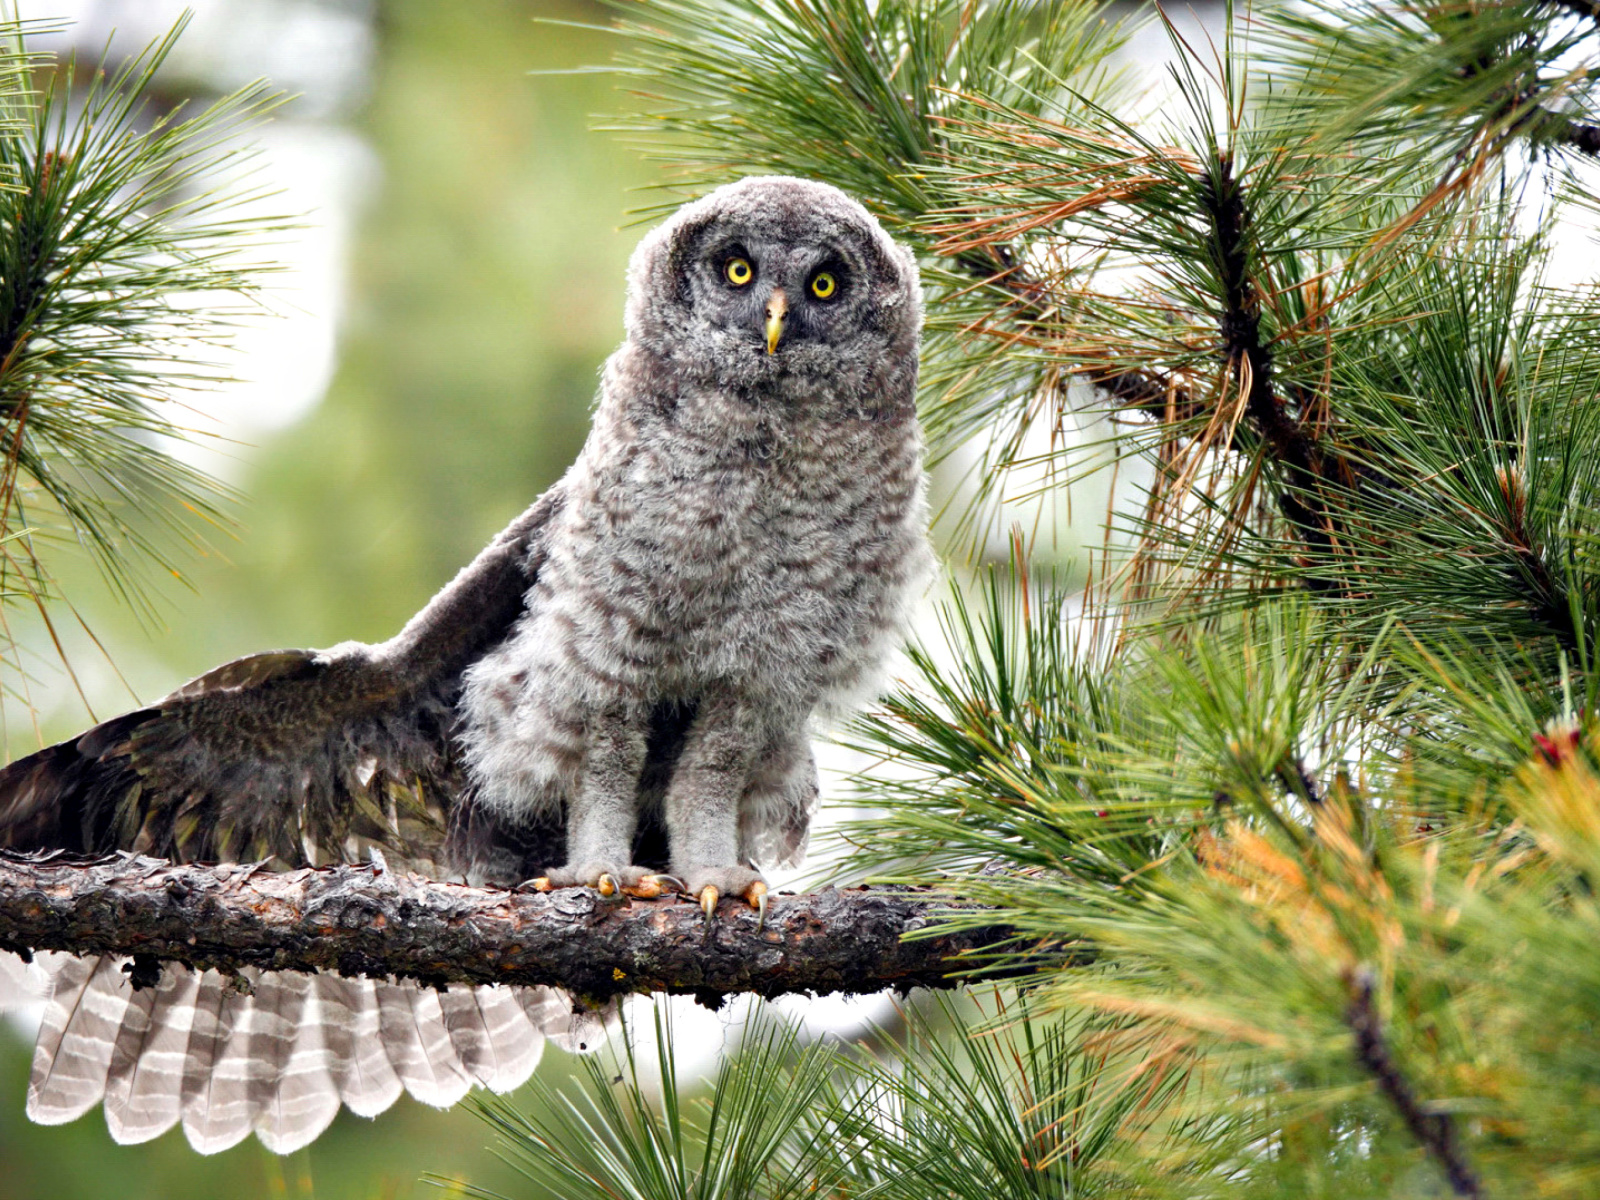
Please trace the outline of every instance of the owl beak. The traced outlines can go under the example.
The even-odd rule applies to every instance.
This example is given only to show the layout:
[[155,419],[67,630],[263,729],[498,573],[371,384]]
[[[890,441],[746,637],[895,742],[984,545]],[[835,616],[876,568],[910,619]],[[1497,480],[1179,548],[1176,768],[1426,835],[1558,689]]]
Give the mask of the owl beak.
[[788,310],[787,295],[780,286],[774,289],[766,304],[765,331],[768,355],[775,353],[784,328],[784,323]]

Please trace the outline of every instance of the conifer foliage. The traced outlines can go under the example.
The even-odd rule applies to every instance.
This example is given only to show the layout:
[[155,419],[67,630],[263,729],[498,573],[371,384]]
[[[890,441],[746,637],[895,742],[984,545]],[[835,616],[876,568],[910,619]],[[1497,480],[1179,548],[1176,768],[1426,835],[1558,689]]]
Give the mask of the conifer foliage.
[[[172,103],[160,94],[156,77],[185,27],[181,20],[164,38],[108,66],[30,52],[27,40],[50,29],[39,23],[0,23],[0,595],[33,609],[55,639],[49,603],[64,599],[58,581],[63,549],[84,549],[120,597],[149,613],[144,586],[151,566],[180,577],[178,547],[203,543],[224,524],[226,489],[173,453],[174,443],[197,435],[192,395],[229,378],[223,350],[241,313],[259,303],[259,283],[270,268],[257,253],[286,222],[249,203],[265,199],[247,171],[252,149],[239,135],[277,104],[271,89],[257,82],[203,107]],[[8,661],[9,687],[23,688],[31,670],[0,607],[0,652]]]
[[[1312,0],[1229,13],[1216,45],[1172,35],[1176,63],[1157,102],[1115,69],[1126,31],[1093,4],[961,0],[662,0],[620,7],[620,71],[652,113],[622,124],[690,190],[751,171],[811,174],[853,190],[922,254],[929,289],[924,408],[935,454],[981,438],[993,497],[1047,429],[1060,486],[1114,463],[1120,480],[1091,587],[1070,589],[1019,560],[945,607],[946,646],[918,650],[910,678],[853,735],[890,766],[861,782],[882,811],[854,834],[862,866],[996,907],[1017,935],[990,960],[1033,972],[986,1004],[908,1017],[910,1033],[884,1058],[835,1047],[831,1090],[817,1083],[819,1049],[785,1057],[759,1037],[749,1071],[723,1071],[711,1102],[725,1112],[807,1082],[778,1194],[791,1194],[810,1138],[832,1139],[816,1193],[844,1196],[1588,1196],[1600,1189],[1600,954],[1600,737],[1595,637],[1600,619],[1600,293],[1593,261],[1600,134],[1600,12],[1585,0]],[[724,1194],[627,1167],[615,1152],[591,1191],[644,1198]],[[536,1176],[542,1142],[500,1123]]]

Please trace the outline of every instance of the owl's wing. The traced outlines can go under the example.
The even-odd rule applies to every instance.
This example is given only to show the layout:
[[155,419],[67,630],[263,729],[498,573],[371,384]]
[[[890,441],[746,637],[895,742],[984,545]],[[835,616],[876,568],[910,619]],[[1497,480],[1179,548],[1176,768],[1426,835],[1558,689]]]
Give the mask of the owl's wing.
[[464,669],[508,634],[543,560],[544,533],[563,500],[558,485],[508,527],[390,641],[376,645],[350,643],[324,651],[288,650],[246,656],[205,673],[149,707],[126,713],[0,770],[0,847],[98,852],[127,849],[182,861],[247,861],[272,859],[287,867],[358,860],[369,843],[421,870],[437,864],[461,779],[451,741],[455,702]]
[[[461,780],[450,737],[462,671],[509,633],[541,564],[546,530],[564,500],[558,487],[518,518],[388,643],[255,655],[218,667],[151,706],[108,721],[0,770],[0,847],[94,852],[127,849],[188,861],[277,859],[285,867],[357,859],[373,844],[417,870],[444,867],[515,871],[523,857],[550,860],[534,833],[499,829],[457,805]],[[549,1035],[570,1045],[593,1042],[597,1024],[549,989],[433,988],[402,982],[245,971],[241,981],[167,964],[157,987],[133,989],[120,958],[46,957],[53,977],[34,1057],[27,1111],[43,1124],[70,1121],[102,1101],[116,1141],[147,1141],[181,1121],[192,1145],[208,1154],[235,1144],[253,1130],[273,1149],[285,1153],[315,1139],[343,1104],[369,1117],[387,1108],[404,1089],[426,1104],[449,1105],[474,1083],[505,1091],[528,1078]]]

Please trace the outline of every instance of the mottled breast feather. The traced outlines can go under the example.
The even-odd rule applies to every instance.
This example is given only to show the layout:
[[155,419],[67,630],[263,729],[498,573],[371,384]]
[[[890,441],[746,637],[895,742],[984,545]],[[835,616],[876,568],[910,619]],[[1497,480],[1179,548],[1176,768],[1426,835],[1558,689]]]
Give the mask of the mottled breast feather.
[[[745,180],[684,209],[642,243],[631,266],[627,341],[607,362],[592,430],[579,458],[561,482],[568,502],[549,530],[546,560],[511,638],[467,671],[462,744],[478,798],[491,811],[536,818],[573,811],[596,730],[619,713],[736,705],[759,764],[740,808],[740,853],[751,864],[784,865],[801,853],[817,792],[806,728],[815,713],[834,711],[869,691],[931,569],[920,433],[915,411],[920,304],[915,264],[860,206],[830,187],[793,180]],[[749,259],[757,292],[767,270],[794,293],[819,263],[843,281],[843,301],[815,311],[790,300],[789,319],[811,322],[775,353],[762,342],[759,310],[715,275],[720,253]]]

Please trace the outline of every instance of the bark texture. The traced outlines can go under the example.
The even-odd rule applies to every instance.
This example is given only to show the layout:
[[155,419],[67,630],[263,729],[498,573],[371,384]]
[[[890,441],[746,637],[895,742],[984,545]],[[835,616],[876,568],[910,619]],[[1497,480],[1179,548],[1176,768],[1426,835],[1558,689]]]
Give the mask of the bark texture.
[[870,993],[892,988],[954,986],[950,975],[981,965],[976,952],[1009,936],[1003,928],[977,928],[906,940],[950,910],[925,894],[901,890],[855,889],[771,896],[765,928],[743,902],[724,900],[710,923],[693,900],[677,897],[607,900],[588,888],[561,889],[547,894],[467,887],[365,865],[276,872],[247,865],[186,865],[126,854],[90,861],[0,852],[0,949],[134,955],[134,983],[154,982],[156,963],[169,961],[228,971],[243,967],[413,978],[428,983],[554,985],[596,1002],[626,992],[690,993],[713,1005],[728,993]]

